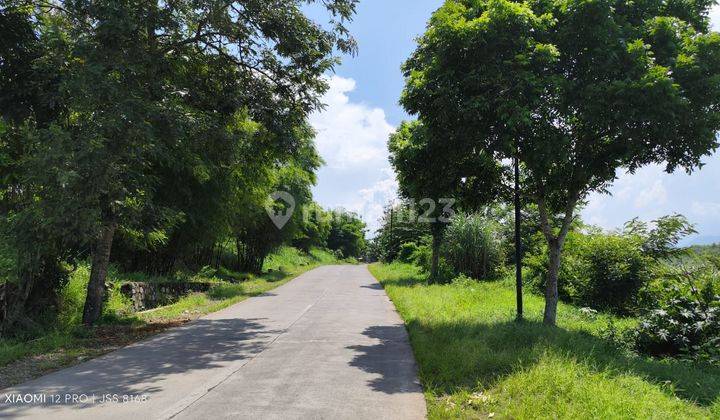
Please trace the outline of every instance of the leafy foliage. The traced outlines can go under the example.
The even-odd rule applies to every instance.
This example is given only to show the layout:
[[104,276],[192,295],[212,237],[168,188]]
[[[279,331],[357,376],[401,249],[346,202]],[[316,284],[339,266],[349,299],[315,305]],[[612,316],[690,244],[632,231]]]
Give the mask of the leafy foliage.
[[[0,9],[0,25],[4,34],[0,49],[0,175],[2,179],[1,206],[13,247],[17,252],[17,289],[2,324],[6,331],[16,323],[28,322],[26,302],[47,302],[63,283],[62,262],[92,258],[85,322],[94,323],[102,313],[104,283],[111,257],[126,267],[166,274],[182,267],[200,267],[225,261],[226,239],[238,238],[238,252],[244,246],[253,250],[247,260],[257,267],[269,250],[293,235],[290,228],[285,236],[266,230],[263,208],[269,192],[286,183],[304,203],[319,162],[306,121],[309,114],[321,106],[320,97],[328,89],[324,74],[336,65],[335,51],[353,53],[356,47],[345,25],[355,12],[356,0],[317,1],[327,12],[329,26],[312,20],[303,11],[304,2],[293,0],[278,4],[261,0],[201,2],[182,0],[169,3],[101,0],[92,2],[9,0]],[[267,233],[268,243],[255,244],[253,235]]]
[[429,238],[430,234],[429,224],[425,223],[418,223],[419,216],[416,206],[409,202],[403,202],[396,205],[385,208],[383,215],[380,221],[380,226],[373,240],[373,245],[377,252],[376,259],[384,261],[392,261],[397,258],[402,244],[411,242],[419,244],[430,243],[424,238]]
[[390,155],[390,162],[394,168],[398,178],[400,193],[405,199],[418,203],[421,207],[427,206],[417,221],[428,224],[432,239],[432,258],[430,272],[431,281],[439,276],[438,270],[442,237],[449,221],[456,211],[456,201],[460,201],[466,206],[485,204],[499,194],[499,180],[501,173],[496,163],[487,155],[481,153],[469,154],[459,149],[449,148],[436,138],[432,138],[432,134],[421,121],[402,123],[395,133],[391,134],[388,144]]
[[[586,234],[571,232],[568,237],[559,276],[559,290],[561,299],[582,306],[623,314],[634,313],[638,308],[638,292],[649,279],[649,270],[654,262],[644,251],[642,238],[635,235],[625,235],[618,233],[609,234],[598,232]],[[529,255],[526,261],[536,291],[544,290],[547,268],[547,255],[543,249],[540,253]]]
[[327,240],[327,247],[331,250],[338,251],[341,258],[356,257],[362,256],[366,249],[366,245],[365,234],[366,224],[357,214],[341,210],[336,210],[331,219],[329,236]]
[[302,218],[299,223],[297,231],[292,241],[294,245],[306,251],[313,247],[325,248],[330,234],[332,213],[324,210],[319,204],[313,202],[306,205],[302,210]]
[[634,334],[635,342],[638,350],[656,356],[678,356],[720,363],[720,272],[712,266],[696,263],[692,266],[684,265],[676,266],[669,264],[660,265],[655,271],[653,280],[643,291],[643,299],[646,309]]
[[652,222],[653,227],[651,228],[644,222],[637,218],[627,222],[624,229],[626,233],[639,236],[643,241],[643,251],[652,258],[659,259],[665,259],[679,256],[687,252],[687,250],[678,246],[680,241],[690,235],[697,233],[693,225],[682,215],[678,214],[662,217]]
[[406,83],[401,101],[407,110],[421,119],[433,137],[447,148],[499,158],[518,158],[523,167],[523,193],[538,206],[542,231],[547,241],[549,268],[546,295],[546,323],[555,325],[558,293],[557,280],[563,248],[577,205],[593,191],[604,192],[615,178],[619,167],[632,171],[649,163],[665,164],[668,172],[680,167],[692,172],[703,156],[718,148],[717,132],[720,128],[720,35],[709,30],[707,15],[711,2],[666,2],[659,0],[618,4],[611,1],[572,0],[568,2],[542,1],[521,3],[505,0],[449,0],[433,14],[425,34],[418,41],[418,47],[403,67]]

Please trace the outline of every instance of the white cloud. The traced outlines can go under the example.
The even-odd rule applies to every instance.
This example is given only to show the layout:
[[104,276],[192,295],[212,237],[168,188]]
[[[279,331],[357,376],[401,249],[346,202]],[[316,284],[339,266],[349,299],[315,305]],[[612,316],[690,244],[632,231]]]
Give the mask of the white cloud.
[[640,191],[634,202],[635,208],[644,208],[650,206],[656,206],[664,204],[667,202],[667,191],[661,180],[656,180],[651,186]]
[[717,181],[720,177],[720,153],[704,158],[704,166],[690,174],[680,170],[672,174],[665,173],[663,165],[649,165],[639,169],[634,175],[621,170],[618,177],[610,189],[611,195],[594,193],[588,199],[588,203],[581,213],[586,222],[610,230],[621,227],[627,221],[637,216],[646,221],[652,221],[662,216],[677,213],[684,214],[702,235],[716,237],[720,231],[720,185]]
[[718,31],[720,31],[720,5],[716,5],[711,9],[710,14],[711,23],[713,30]]
[[321,100],[327,105],[325,110],[313,114],[310,118],[310,122],[317,132],[316,142],[319,151],[330,169],[348,169],[364,167],[387,166],[387,153],[386,144],[389,134],[394,131],[394,127],[386,121],[385,112],[381,109],[368,106],[364,104],[351,102],[348,94],[356,89],[356,84],[354,80],[335,75],[329,78],[330,89]]
[[701,217],[713,217],[715,218],[720,217],[720,203],[716,202],[707,202],[693,201],[691,206],[691,210],[692,214]]
[[645,209],[644,214],[650,214],[662,204],[667,203],[668,195],[663,179],[663,169],[658,165],[651,165],[642,168],[633,175],[624,170],[619,170],[617,179],[610,188],[610,194],[592,193],[588,199],[588,202],[582,213],[583,218],[587,223],[609,229],[617,228],[627,221],[638,215],[638,210]]
[[368,188],[364,188],[359,191],[357,199],[347,208],[361,215],[368,225],[371,236],[379,226],[379,221],[383,215],[385,207],[390,203],[396,200],[398,187],[397,179],[388,167],[384,172],[389,173],[387,178],[381,180],[376,182]]
[[327,165],[318,172],[318,184],[314,190],[316,200],[326,208],[343,208],[358,213],[367,223],[371,236],[377,228],[384,209],[397,196],[397,182],[394,174],[388,164],[387,139],[395,129],[387,120],[385,112],[379,108],[352,101],[349,94],[356,89],[356,83],[353,79],[345,78],[335,75],[328,79],[330,88],[321,100],[327,105],[325,109],[312,115],[309,121],[317,132],[316,141],[319,152]]

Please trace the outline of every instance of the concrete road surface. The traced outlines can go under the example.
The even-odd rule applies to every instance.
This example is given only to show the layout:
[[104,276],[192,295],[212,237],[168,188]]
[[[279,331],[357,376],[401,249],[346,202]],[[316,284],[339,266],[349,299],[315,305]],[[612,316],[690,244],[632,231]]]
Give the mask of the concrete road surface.
[[422,391],[416,376],[416,366],[403,324],[382,288],[362,265],[320,267],[262,296],[255,297],[186,325],[80,365],[60,371],[16,387],[0,391],[0,417],[58,419],[149,419],[168,418],[191,419],[236,418],[261,419],[424,419],[426,409]]

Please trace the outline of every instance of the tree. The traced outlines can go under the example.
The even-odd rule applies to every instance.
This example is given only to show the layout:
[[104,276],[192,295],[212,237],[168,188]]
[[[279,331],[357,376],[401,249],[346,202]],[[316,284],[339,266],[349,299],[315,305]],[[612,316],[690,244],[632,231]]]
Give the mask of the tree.
[[717,147],[716,133],[720,127],[720,83],[720,35],[709,31],[708,2],[667,3],[660,0],[616,3],[609,0],[517,3],[504,0],[462,0],[446,2],[433,16],[416,50],[405,65],[406,87],[401,102],[411,113],[418,114],[433,132],[446,134],[446,145],[464,150],[482,150],[498,158],[519,158],[526,179],[523,192],[538,205],[542,231],[548,244],[549,260],[544,323],[555,325],[558,295],[557,281],[563,246],[577,206],[592,191],[605,192],[621,167],[631,172],[649,163],[664,163],[668,172],[682,167],[689,172]]
[[57,293],[68,275],[61,263],[69,255],[62,247],[61,240],[44,221],[42,207],[36,198],[42,187],[29,181],[23,165],[41,140],[32,133],[34,127],[47,127],[62,111],[58,81],[61,68],[58,58],[63,59],[62,54],[50,55],[52,44],[40,42],[42,34],[37,28],[54,23],[49,19],[35,22],[27,9],[8,4],[0,9],[0,31],[3,35],[0,45],[0,209],[3,216],[0,227],[3,236],[13,251],[12,272],[3,288],[0,316],[0,333],[7,334],[16,325],[29,329],[34,326],[33,318],[27,316],[27,311],[37,316],[57,306]]
[[313,201],[302,208],[302,219],[299,224],[296,234],[292,241],[293,245],[307,252],[313,247],[325,248],[330,234],[332,213],[327,212],[317,203]]
[[430,282],[437,280],[440,248],[443,233],[451,215],[453,202],[448,200],[454,200],[455,193],[460,183],[459,177],[454,173],[450,171],[451,166],[446,164],[441,148],[436,147],[438,142],[434,142],[428,139],[429,133],[420,121],[402,123],[395,133],[391,134],[388,144],[390,155],[390,162],[394,169],[397,176],[401,195],[407,199],[417,202],[422,206],[428,206],[418,220],[429,224],[432,237],[432,250]]
[[[467,153],[458,149],[448,148],[440,140],[431,138],[431,134],[420,121],[402,123],[396,132],[391,135],[388,144],[390,155],[390,161],[397,175],[401,195],[425,207],[417,220],[429,224],[432,237],[431,281],[437,279],[440,249],[443,233],[455,211],[454,207],[459,199],[467,207],[490,201],[498,193],[499,169],[494,161],[481,153]],[[473,184],[472,190],[466,187]],[[472,198],[466,195],[470,191]]]
[[[323,75],[335,65],[334,49],[353,53],[355,46],[344,25],[354,12],[355,0],[322,1],[330,16],[331,25],[327,30],[301,13],[301,1],[288,1],[280,5],[259,0],[197,2],[185,0],[170,3],[137,1],[43,2],[16,0],[4,4],[27,12],[31,35],[16,37],[18,45],[35,36],[44,48],[33,52],[33,59],[21,67],[30,80],[43,80],[48,66],[57,77],[36,90],[42,104],[58,104],[51,114],[42,107],[32,107],[23,119],[13,120],[13,133],[23,129],[23,135],[33,147],[17,172],[24,183],[20,190],[30,192],[29,208],[39,208],[44,226],[51,226],[61,239],[77,238],[76,246],[91,249],[92,268],[83,320],[87,325],[96,322],[102,311],[104,287],[113,242],[118,232],[165,229],[176,225],[183,208],[159,194],[170,173],[190,173],[201,185],[218,166],[236,167],[240,162],[211,161],[207,149],[194,147],[205,138],[236,143],[246,136],[234,130],[239,114],[245,122],[259,123],[272,136],[245,156],[282,162],[299,147],[295,131],[303,125],[308,114],[320,106],[319,98],[328,87]],[[0,82],[15,79],[10,71],[19,67],[3,66]],[[249,170],[242,182],[252,182]],[[12,117],[4,108],[2,118]],[[16,95],[21,84],[10,90]],[[21,48],[10,47],[10,51],[21,52]]]
[[[237,203],[233,206],[236,210],[231,226],[232,233],[236,239],[239,265],[242,270],[260,273],[265,259],[270,252],[282,244],[291,241],[297,234],[303,218],[302,211],[297,211],[312,201],[311,187],[316,183],[315,171],[320,167],[321,161],[314,146],[313,139],[314,133],[309,126],[304,125],[296,130],[298,149],[288,162],[277,165],[271,163],[267,168],[262,180],[256,179],[251,193],[243,192],[236,195]],[[269,208],[280,214],[292,213],[286,223],[279,225],[266,214]],[[292,204],[281,200],[274,200],[270,196],[279,190],[292,196]]]
[[392,204],[386,207],[380,222],[380,226],[375,236],[372,241],[372,251],[376,251],[375,257],[383,261],[392,261],[396,259],[399,253],[401,246],[406,243],[413,243],[420,244],[426,242],[425,238],[429,237],[430,233],[428,224],[418,222],[419,215],[415,204],[406,200],[397,204]]
[[334,211],[330,223],[330,231],[327,243],[328,248],[335,251],[339,251],[343,257],[359,257],[364,253],[367,246],[365,236],[366,224],[357,214],[340,209]]

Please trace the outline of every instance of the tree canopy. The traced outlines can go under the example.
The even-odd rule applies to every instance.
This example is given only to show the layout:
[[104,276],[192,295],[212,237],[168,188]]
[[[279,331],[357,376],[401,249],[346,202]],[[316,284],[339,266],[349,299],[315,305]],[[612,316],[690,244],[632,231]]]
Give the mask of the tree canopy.
[[125,259],[170,270],[178,258],[191,254],[198,257],[233,233],[240,239],[237,220],[258,219],[269,189],[287,185],[306,198],[319,160],[312,144],[313,134],[306,121],[309,113],[321,107],[320,98],[328,87],[324,74],[337,64],[336,52],[354,53],[356,46],[345,25],[354,13],[356,0],[318,1],[327,12],[327,22],[315,22],[303,13],[304,1],[269,2],[260,0],[151,2],[130,0],[56,1],[8,0],[0,9],[3,38],[0,48],[0,122],[0,147],[5,229],[15,240],[18,253],[18,289],[13,309],[3,321],[5,330],[21,319],[30,294],[56,288],[41,271],[60,266],[60,262],[91,254],[92,269],[84,322],[95,323],[101,312],[106,274],[114,243],[120,252],[139,248],[147,257]]
[[524,4],[505,0],[459,0],[446,2],[433,16],[415,51],[403,67],[407,85],[400,102],[413,114],[417,114],[435,135],[442,134],[445,145],[468,151],[481,150],[497,159],[519,157],[524,173],[523,193],[539,206],[543,231],[549,245],[551,272],[547,282],[545,323],[555,324],[557,300],[557,272],[563,243],[572,222],[576,205],[592,191],[606,191],[620,167],[632,171],[649,163],[663,163],[669,172],[681,167],[689,172],[701,164],[701,158],[716,149],[720,118],[720,35],[709,30],[708,11],[712,2],[701,1],[679,2],[620,2],[605,0],[535,1]]

